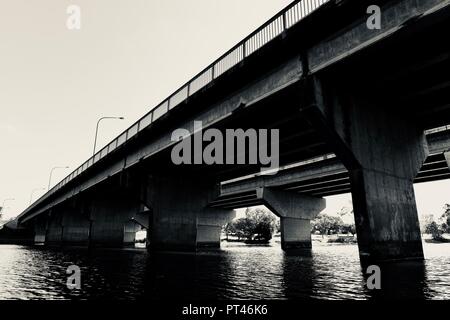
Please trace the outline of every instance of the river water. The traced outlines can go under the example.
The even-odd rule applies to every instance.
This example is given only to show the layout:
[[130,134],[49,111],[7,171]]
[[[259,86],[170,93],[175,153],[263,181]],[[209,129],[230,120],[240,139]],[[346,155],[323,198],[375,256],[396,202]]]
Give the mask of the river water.
[[[67,248],[63,249],[10,245],[0,245],[0,299],[163,299],[167,298],[200,299],[371,299],[377,298],[410,299],[450,299],[450,243],[442,244],[424,243],[425,262],[414,262],[392,263],[381,266],[381,290],[367,290],[365,272],[359,264],[357,245],[323,245],[313,244],[312,257],[288,256],[281,249],[279,243],[263,246],[249,246],[238,243],[225,243],[220,249],[191,254],[166,254],[150,255],[143,249],[98,249],[94,250]],[[72,264],[81,268],[81,289],[69,290],[66,285],[67,277],[66,270]]]

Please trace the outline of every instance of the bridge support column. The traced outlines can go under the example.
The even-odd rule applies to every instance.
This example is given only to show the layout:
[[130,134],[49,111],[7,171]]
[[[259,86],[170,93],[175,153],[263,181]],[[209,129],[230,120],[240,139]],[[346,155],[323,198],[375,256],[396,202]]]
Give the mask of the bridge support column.
[[62,223],[62,243],[69,245],[78,245],[85,246],[89,244],[90,226],[90,222],[88,213],[84,211],[82,207],[78,207],[74,206],[76,207],[65,208],[63,212]]
[[124,226],[123,243],[124,246],[135,246],[136,232],[140,231],[142,227],[138,224],[135,222],[131,220],[132,221],[125,222]]
[[316,217],[326,206],[326,200],[322,198],[318,198],[299,194],[293,192],[276,190],[269,188],[258,189],[258,196],[262,198],[266,206],[280,217],[281,235],[281,245],[283,250],[287,251],[307,249],[311,249],[311,228],[310,221]]
[[62,241],[63,230],[62,221],[62,213],[51,210],[51,211],[48,216],[48,222],[46,236],[46,244],[53,244],[55,243],[60,244]]
[[119,247],[126,245],[134,244],[135,234],[137,226],[132,220],[133,216],[137,214],[140,207],[138,201],[133,201],[123,194],[121,195],[114,192],[110,192],[100,196],[93,202],[91,212],[91,231],[90,242],[92,246],[109,247]]
[[407,109],[391,103],[391,99],[364,87],[364,81],[359,85],[355,83],[346,83],[345,87],[340,86],[336,79],[322,84],[315,78],[314,86],[315,102],[303,110],[316,128],[323,132],[338,156],[349,171],[361,262],[370,261],[417,258],[423,259],[422,245],[413,185],[413,181],[427,156],[428,152],[424,131],[416,126]]
[[78,200],[72,200],[65,204],[56,207],[52,209],[48,216],[48,221],[46,237],[46,243],[52,245],[59,245],[61,244],[87,246],[89,241],[90,225],[89,217],[82,201]]
[[199,215],[197,221],[197,247],[220,247],[220,239],[223,226],[235,218],[236,214],[234,210],[224,210],[212,209],[212,212],[207,212],[209,213]]
[[35,223],[34,224],[34,243],[37,244],[45,244],[46,240],[47,226],[48,222],[46,217],[39,217],[41,218],[37,218]]
[[196,175],[192,175],[179,172],[161,176],[153,176],[149,179],[148,192],[153,214],[153,219],[150,244],[150,249],[158,251],[196,251],[198,247],[211,246],[220,246],[220,227],[235,216],[234,210],[216,209],[207,206],[213,199],[218,190],[215,182]]

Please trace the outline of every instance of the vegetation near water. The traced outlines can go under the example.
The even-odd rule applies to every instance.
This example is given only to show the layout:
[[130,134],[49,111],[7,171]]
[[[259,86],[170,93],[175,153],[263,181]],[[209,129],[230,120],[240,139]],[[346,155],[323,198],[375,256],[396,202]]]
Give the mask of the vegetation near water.
[[[227,240],[243,241],[249,243],[259,242],[260,243],[265,243],[269,242],[274,234],[280,233],[280,221],[267,209],[263,207],[246,208],[245,217],[233,220],[224,227],[224,231]],[[341,235],[347,235],[347,237],[339,237],[327,242],[349,242],[349,239],[354,239],[350,242],[355,242],[356,229],[353,218],[353,211],[343,207],[336,215],[332,215],[324,213],[320,213],[315,219],[311,221],[311,234],[326,236]],[[426,234],[430,234],[433,242],[446,242],[450,241],[445,236],[446,233],[450,233],[450,204],[444,205],[444,213],[437,219],[432,215],[427,215],[421,220],[422,232]]]
[[437,219],[432,215],[428,215],[424,217],[423,224],[424,233],[430,234],[433,241],[438,242],[450,242],[450,240],[444,237],[444,234],[450,233],[450,204],[446,204],[444,207],[444,213]]

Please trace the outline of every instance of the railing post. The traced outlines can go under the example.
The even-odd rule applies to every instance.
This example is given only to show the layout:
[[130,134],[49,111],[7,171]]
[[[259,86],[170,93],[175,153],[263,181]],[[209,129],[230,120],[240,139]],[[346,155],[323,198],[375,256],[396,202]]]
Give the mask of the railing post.
[[286,10],[283,14],[283,30],[284,32],[287,28],[287,23]]
[[215,64],[213,64],[211,68],[212,76],[212,80],[216,79],[215,78]]

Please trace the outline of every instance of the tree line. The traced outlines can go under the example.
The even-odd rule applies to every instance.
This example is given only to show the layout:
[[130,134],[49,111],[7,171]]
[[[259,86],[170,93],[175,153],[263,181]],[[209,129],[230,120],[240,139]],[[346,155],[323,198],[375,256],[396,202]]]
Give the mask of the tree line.
[[[269,242],[272,238],[273,234],[280,232],[280,222],[268,209],[261,207],[257,207],[255,208],[247,208],[245,212],[245,217],[233,220],[224,227],[224,231],[228,241],[230,236],[237,238],[238,241],[248,241]],[[311,221],[311,233],[317,233],[322,235],[343,234],[341,233],[354,235],[356,233],[354,223],[345,223],[343,217],[349,215],[353,215],[353,211],[347,211],[343,209],[337,216],[331,216],[324,213],[319,214],[316,219]]]
[[[272,238],[273,234],[280,232],[280,222],[268,209],[261,207],[247,208],[245,212],[245,217],[233,220],[224,227],[224,231],[228,239],[231,235],[239,241],[248,241],[269,242]],[[345,220],[352,221],[353,211],[343,207],[336,215],[329,215],[325,213],[320,213],[315,219],[311,221],[311,233],[323,235],[344,234],[356,235],[356,231],[354,222],[343,222],[345,217],[351,217],[351,219],[345,219]],[[422,229],[423,233],[431,234],[432,238],[437,241],[447,241],[443,238],[444,233],[450,233],[450,204],[444,205],[444,213],[436,220],[433,215],[426,216],[424,221],[421,221]]]
[[426,216],[423,222],[422,231],[427,234],[431,234],[433,240],[439,241],[443,241],[447,240],[443,237],[444,233],[450,233],[450,204],[445,204],[444,209],[444,213],[440,217],[436,219],[433,215]]

